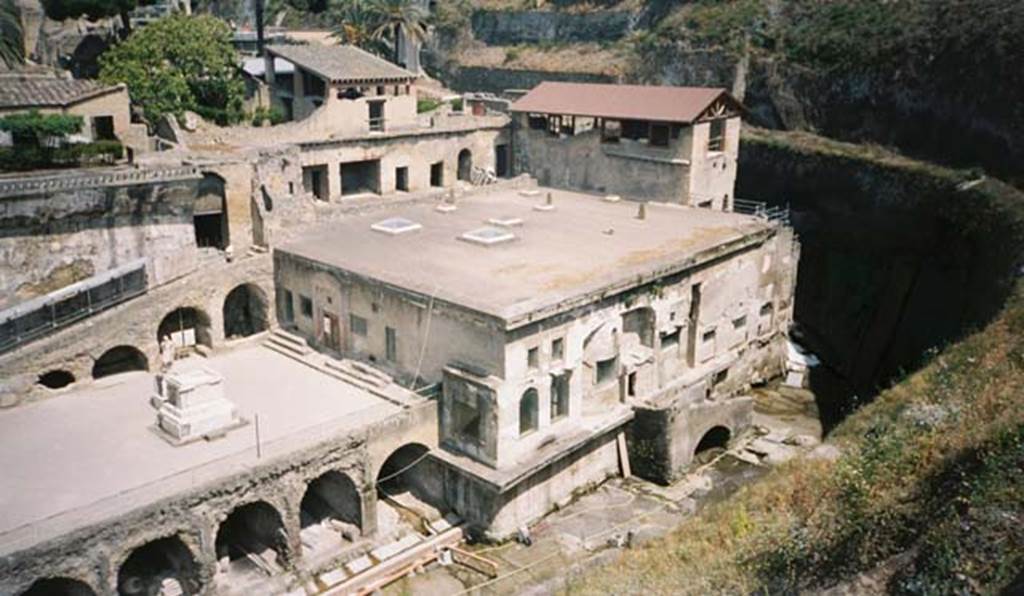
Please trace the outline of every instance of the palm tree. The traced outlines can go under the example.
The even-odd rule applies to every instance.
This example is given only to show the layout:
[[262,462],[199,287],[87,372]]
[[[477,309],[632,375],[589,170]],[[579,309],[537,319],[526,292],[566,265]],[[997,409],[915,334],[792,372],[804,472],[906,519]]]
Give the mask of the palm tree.
[[339,39],[342,43],[354,45],[372,53],[383,56],[388,54],[389,48],[387,42],[374,33],[379,29],[379,15],[368,0],[346,0],[334,11],[334,17],[339,23],[333,31],[333,36]]
[[422,43],[425,39],[427,34],[425,24],[428,14],[421,4],[413,0],[372,0],[372,11],[377,14],[378,24],[372,35],[379,39],[390,39],[390,43],[393,54],[393,62],[398,63],[400,59],[399,52],[399,38],[403,33],[409,42]]
[[19,9],[15,4],[14,0],[0,0],[0,59],[9,69],[24,63],[24,43],[23,32]]

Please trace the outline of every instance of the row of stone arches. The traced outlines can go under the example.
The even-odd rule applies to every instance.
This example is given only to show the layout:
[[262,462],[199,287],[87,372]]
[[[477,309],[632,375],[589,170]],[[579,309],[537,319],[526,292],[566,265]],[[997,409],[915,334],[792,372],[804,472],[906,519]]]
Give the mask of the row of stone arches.
[[[420,443],[409,443],[394,450],[381,465],[372,491],[368,495],[350,475],[338,469],[322,470],[306,481],[298,511],[300,539],[297,553],[289,542],[283,510],[267,500],[257,499],[236,505],[219,524],[214,535],[214,573],[226,574],[225,582],[244,582],[254,569],[253,556],[257,555],[284,569],[296,556],[311,557],[321,554],[310,548],[311,537],[306,533],[329,524],[338,535],[348,534],[347,540],[353,542],[372,532],[377,526],[363,518],[367,508],[366,499],[375,493],[378,499],[391,498],[407,491],[424,500],[439,498],[431,486],[438,475],[427,456],[429,449]],[[123,560],[117,570],[117,593],[126,596],[165,593],[199,594],[204,590],[201,555],[192,548],[180,532],[150,540],[132,550]],[[37,580],[21,596],[92,596],[98,592],[80,580],[64,577],[50,577]],[[345,546],[341,542],[327,546]]]
[[[266,330],[270,327],[268,299],[265,292],[256,284],[244,283],[235,287],[226,295],[222,308],[225,339],[248,337]],[[157,344],[165,337],[171,337],[177,346],[186,347],[201,345],[209,348],[213,346],[211,317],[201,308],[182,306],[168,313],[162,318],[157,328],[156,338]],[[144,351],[133,345],[119,345],[108,349],[92,364],[91,376],[93,380],[128,372],[150,370],[150,362]],[[38,378],[38,384],[49,389],[62,389],[76,382],[75,374],[65,369],[53,369],[42,372]]]

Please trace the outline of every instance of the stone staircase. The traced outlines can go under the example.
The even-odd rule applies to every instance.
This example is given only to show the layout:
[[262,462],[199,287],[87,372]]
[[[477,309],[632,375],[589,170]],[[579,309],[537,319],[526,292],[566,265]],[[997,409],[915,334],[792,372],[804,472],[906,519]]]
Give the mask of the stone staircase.
[[354,361],[350,360],[339,360],[327,359],[324,365],[333,372],[338,374],[351,383],[369,389],[373,388],[378,389],[385,388],[393,383],[393,379],[385,373],[378,371]]
[[306,340],[283,329],[278,328],[273,330],[265,341],[263,345],[268,348],[287,356],[303,361],[315,351],[307,344]]
[[400,406],[407,406],[424,398],[401,387],[391,376],[370,366],[357,361],[347,359],[339,360],[316,351],[304,339],[284,329],[279,328],[272,331],[263,342],[263,346],[317,370],[332,377],[352,385]]

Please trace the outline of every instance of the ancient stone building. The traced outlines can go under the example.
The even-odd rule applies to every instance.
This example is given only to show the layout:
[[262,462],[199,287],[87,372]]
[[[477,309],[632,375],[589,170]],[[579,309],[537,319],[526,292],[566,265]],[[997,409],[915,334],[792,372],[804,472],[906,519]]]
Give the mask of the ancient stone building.
[[446,470],[444,504],[492,536],[505,536],[540,517],[577,488],[615,473],[621,465],[617,442],[639,408],[644,422],[630,439],[665,442],[655,450],[637,449],[631,459],[655,479],[667,480],[687,465],[702,435],[719,426],[730,436],[750,425],[751,401],[744,398],[729,399],[753,381],[777,375],[784,332],[791,319],[796,250],[791,236],[782,226],[750,216],[662,204],[641,206],[578,193],[539,189],[488,193],[440,208],[424,205],[346,219],[275,251],[278,319],[324,352],[361,360],[414,386],[441,385],[441,449],[433,454]]
[[742,107],[725,89],[543,82],[512,105],[516,172],[531,172],[542,184],[616,194],[636,200],[658,200],[730,211],[736,174]]
[[143,152],[149,149],[145,125],[131,123],[129,94],[125,85],[103,85],[91,80],[65,78],[51,74],[0,73],[0,116],[33,110],[46,114],[64,114],[82,116],[84,123],[80,138],[87,141],[116,140],[136,152]]

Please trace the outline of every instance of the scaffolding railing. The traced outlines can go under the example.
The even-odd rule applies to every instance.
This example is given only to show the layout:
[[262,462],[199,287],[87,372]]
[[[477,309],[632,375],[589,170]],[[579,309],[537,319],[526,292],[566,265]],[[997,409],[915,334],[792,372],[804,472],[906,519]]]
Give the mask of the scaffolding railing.
[[145,293],[148,289],[148,281],[146,273],[146,259],[142,258],[44,295],[0,311],[0,354],[9,351]]
[[784,206],[770,205],[764,202],[739,199],[733,199],[733,212],[758,217],[767,221],[777,222],[787,226],[790,222],[790,212],[788,204]]

